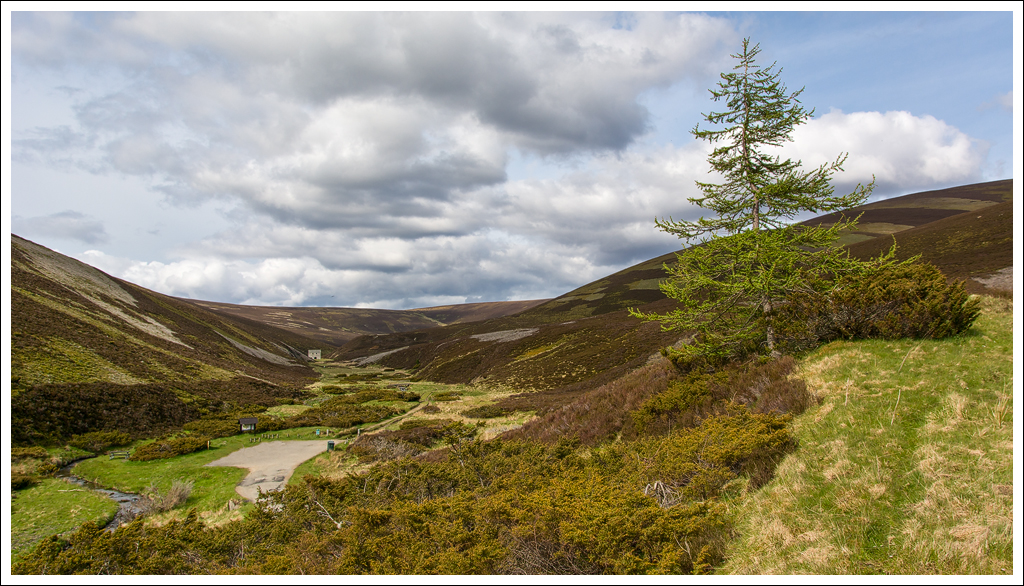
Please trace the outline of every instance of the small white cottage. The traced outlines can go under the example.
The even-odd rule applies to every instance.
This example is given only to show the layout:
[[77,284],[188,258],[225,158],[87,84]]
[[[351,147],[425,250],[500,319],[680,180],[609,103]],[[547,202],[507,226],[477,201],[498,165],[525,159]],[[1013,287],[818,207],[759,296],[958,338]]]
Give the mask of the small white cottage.
[[321,360],[321,349],[308,349],[308,358],[312,360]]

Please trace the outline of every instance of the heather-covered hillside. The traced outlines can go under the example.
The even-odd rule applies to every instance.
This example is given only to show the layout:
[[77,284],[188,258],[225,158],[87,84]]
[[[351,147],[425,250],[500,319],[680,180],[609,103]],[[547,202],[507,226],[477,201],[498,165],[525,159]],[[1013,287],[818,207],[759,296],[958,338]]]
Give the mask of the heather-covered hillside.
[[[319,347],[319,342],[282,330],[213,313],[184,302],[114,278],[83,263],[12,235],[12,311],[11,354],[13,419],[18,423],[17,440],[27,442],[108,428],[138,431],[151,427],[160,428],[194,418],[197,406],[221,403],[250,404],[291,397],[318,377],[304,359],[307,349]],[[60,423],[70,416],[75,421]]]

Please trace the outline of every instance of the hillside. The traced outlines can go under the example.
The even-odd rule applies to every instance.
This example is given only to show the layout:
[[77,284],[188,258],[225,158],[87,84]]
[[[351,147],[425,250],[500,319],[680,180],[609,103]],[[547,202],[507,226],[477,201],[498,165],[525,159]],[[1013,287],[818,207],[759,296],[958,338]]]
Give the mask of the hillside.
[[[586,373],[602,368],[594,356],[584,357],[574,344],[564,344],[575,323],[582,329],[575,338],[625,340],[622,322],[631,320],[625,311],[631,307],[662,311],[673,304],[660,293],[659,283],[665,276],[663,265],[674,261],[676,252],[668,252],[549,300],[465,304],[407,310],[260,307],[201,301],[188,301],[212,311],[255,321],[319,340],[329,346],[345,346],[334,358],[362,358],[396,350],[411,361],[396,355],[383,362],[410,367],[418,362],[426,367],[422,375],[463,382],[488,373],[510,382],[521,382],[538,389],[586,380]],[[855,256],[868,259],[890,249],[895,237],[902,258],[922,254],[952,278],[968,279],[968,289],[975,293],[994,293],[1007,288],[1005,276],[1012,270],[1012,180],[1003,180],[911,194],[870,203],[845,212],[808,219],[807,224],[830,224],[841,216],[860,215],[859,226],[841,238]],[[460,343],[434,355],[428,344],[438,345],[475,335],[526,328],[541,328],[537,335],[513,347],[491,343],[496,360],[481,359],[492,350]],[[549,361],[553,363],[566,357],[575,365],[554,377],[543,374]],[[672,336],[658,338],[653,345],[639,341],[632,343],[640,354],[673,342]],[[526,352],[545,357],[531,364],[512,359]],[[627,363],[635,367],[639,354],[630,351]],[[423,333],[441,325],[449,327],[442,331]],[[540,365],[536,376],[527,372]],[[608,327],[613,331],[596,335]]]
[[[507,408],[539,408],[541,413],[566,404],[586,389],[595,388],[646,362],[663,347],[678,342],[680,334],[661,332],[657,324],[645,324],[627,314],[628,307],[664,313],[675,305],[660,292],[659,283],[665,276],[663,265],[674,261],[674,252],[638,264],[511,316],[493,320],[397,334],[358,337],[344,346],[332,357],[378,363],[397,368],[416,368],[423,379],[451,383],[462,383],[487,378],[489,382],[544,392],[542,396],[525,396],[503,403]],[[997,293],[1001,284],[981,282],[994,273],[1012,271],[1012,179],[900,196],[858,207],[845,214],[863,214],[857,230],[845,236],[852,254],[866,259],[888,250],[896,238],[901,258],[921,254],[953,278],[972,279],[968,284],[972,292]],[[809,220],[808,224],[828,224],[841,214],[832,214]]]
[[[107,533],[89,522],[68,534],[83,518],[35,527],[36,519],[88,505],[51,478],[18,493],[18,573],[367,573],[596,574],[683,573],[1004,574],[1013,564],[1012,304],[987,276],[1012,270],[1012,182],[998,182],[877,202],[875,223],[904,227],[849,244],[851,252],[866,259],[899,242],[902,257],[920,253],[954,277],[972,279],[978,291],[999,293],[981,300],[982,315],[968,331],[945,339],[837,340],[799,356],[681,372],[658,352],[681,336],[628,316],[627,307],[663,313],[675,305],[656,288],[673,253],[647,261],[508,316],[509,305],[450,306],[364,316],[364,327],[400,329],[424,319],[430,328],[355,337],[336,349],[302,332],[348,327],[359,311],[315,308],[251,308],[170,298],[132,285],[14,236],[12,445],[63,445],[70,436],[98,429],[128,431],[138,452],[162,442],[145,440],[184,427],[206,450],[147,462],[96,458],[82,463],[75,473],[119,490],[140,493],[184,479],[196,482],[186,504]],[[273,433],[266,444],[316,437],[328,426],[337,448],[301,465],[284,489],[240,510],[232,505],[244,472],[206,465],[262,439],[236,433],[243,411]],[[324,346],[318,385],[301,358],[303,349]]]
[[66,425],[49,419],[68,417],[67,410],[81,409],[74,423],[79,433],[93,429],[121,428],[125,425],[178,424],[196,416],[195,409],[228,401],[233,404],[274,403],[276,398],[292,397],[318,377],[303,359],[307,349],[321,345],[316,341],[288,331],[217,314],[121,280],[12,234],[11,382],[16,438],[28,442],[39,434],[59,437],[68,431]]
[[195,300],[184,300],[211,311],[258,322],[295,333],[321,342],[329,346],[339,346],[361,335],[387,334],[501,317],[517,313],[543,302],[545,300],[475,303],[406,310],[395,310],[318,307],[279,307],[251,306]]
[[819,217],[806,223],[829,223],[840,215],[848,216],[862,214],[856,230],[841,239],[855,257],[866,259],[887,252],[894,240],[898,245],[898,257],[904,259],[917,255],[939,267],[948,277],[966,280],[968,291],[975,293],[1005,293],[1011,286],[1013,258],[1012,251],[1013,223],[1013,180],[1003,180],[912,194],[867,204],[843,213]]

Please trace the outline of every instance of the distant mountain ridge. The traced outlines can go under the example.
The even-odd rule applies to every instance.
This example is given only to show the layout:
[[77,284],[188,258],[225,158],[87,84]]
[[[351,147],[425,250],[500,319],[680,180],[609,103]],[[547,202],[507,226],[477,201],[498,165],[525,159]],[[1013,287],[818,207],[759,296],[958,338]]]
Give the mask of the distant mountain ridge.
[[395,310],[360,308],[250,306],[197,300],[182,300],[195,304],[208,310],[262,323],[296,333],[325,343],[330,346],[339,346],[359,336],[395,333],[501,317],[521,312],[545,301],[541,300],[474,303],[405,310]]

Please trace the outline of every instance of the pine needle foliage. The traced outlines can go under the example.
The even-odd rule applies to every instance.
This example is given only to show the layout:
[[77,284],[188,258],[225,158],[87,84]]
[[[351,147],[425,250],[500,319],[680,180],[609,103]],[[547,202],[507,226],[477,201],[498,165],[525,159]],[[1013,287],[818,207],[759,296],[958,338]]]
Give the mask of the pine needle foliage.
[[842,231],[855,225],[856,218],[844,219],[830,226],[798,226],[791,223],[799,214],[845,210],[863,204],[874,185],[858,186],[851,194],[837,195],[830,183],[831,175],[841,170],[847,155],[808,171],[801,170],[801,162],[782,158],[771,151],[791,140],[792,131],[814,115],[799,104],[803,88],[789,94],[774,63],[764,69],[755,62],[761,48],[746,39],[733,72],[723,73],[717,89],[710,90],[714,101],[725,101],[726,110],[703,115],[713,129],[693,128],[693,136],[716,145],[709,158],[710,168],[725,180],[720,184],[696,182],[703,195],[689,201],[715,214],[695,221],[656,220],[657,227],[693,245],[677,255],[679,262],[665,267],[669,275],[661,290],[682,305],[668,314],[630,312],[636,317],[662,323],[663,329],[697,332],[693,342],[677,352],[689,358],[729,359],[754,351],[775,352],[775,310],[793,291],[818,292],[836,276],[858,270],[857,261],[833,245]]

